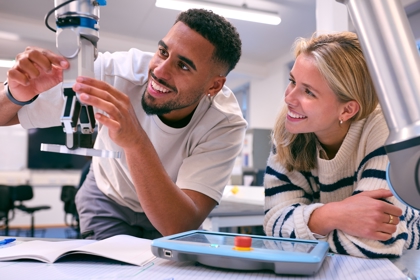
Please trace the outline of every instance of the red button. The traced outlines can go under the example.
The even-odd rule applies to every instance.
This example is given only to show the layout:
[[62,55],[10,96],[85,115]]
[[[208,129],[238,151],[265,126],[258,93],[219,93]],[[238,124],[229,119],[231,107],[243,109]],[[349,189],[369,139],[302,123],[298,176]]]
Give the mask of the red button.
[[235,247],[244,248],[250,248],[252,243],[252,238],[247,236],[236,236],[234,239],[234,243]]

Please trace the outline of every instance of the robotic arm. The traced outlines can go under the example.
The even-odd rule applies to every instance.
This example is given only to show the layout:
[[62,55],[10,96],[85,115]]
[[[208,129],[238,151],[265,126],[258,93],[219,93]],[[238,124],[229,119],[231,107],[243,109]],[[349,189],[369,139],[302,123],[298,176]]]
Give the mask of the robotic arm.
[[[97,43],[99,39],[99,6],[106,6],[106,0],[55,0],[55,8],[46,15],[45,22],[48,28],[56,33],[56,45],[58,50],[63,56],[67,58],[71,67],[63,72],[63,91],[65,103],[61,117],[61,121],[66,137],[66,146],[50,144],[41,144],[41,150],[44,151],[103,157],[116,158],[120,158],[120,153],[93,149],[93,145],[92,136],[96,125],[92,106],[83,104],[79,101],[78,94],[73,91],[72,88],[78,76],[85,76],[94,77],[94,61],[97,56]],[[55,30],[48,25],[48,18],[55,11],[57,30]]]
[[385,144],[385,148],[390,162],[386,174],[390,189],[400,201],[420,211],[420,57],[416,47],[414,37],[406,15],[400,0],[335,0],[346,5],[355,27],[377,92],[380,103],[384,113],[390,134]]

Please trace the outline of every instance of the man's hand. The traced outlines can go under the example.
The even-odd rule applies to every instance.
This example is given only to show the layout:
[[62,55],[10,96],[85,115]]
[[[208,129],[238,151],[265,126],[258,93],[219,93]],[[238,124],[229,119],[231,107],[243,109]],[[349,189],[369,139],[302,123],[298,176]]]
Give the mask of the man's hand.
[[138,144],[138,133],[143,131],[139,123],[133,107],[128,96],[106,83],[89,77],[78,77],[73,88],[74,91],[80,94],[79,97],[82,102],[105,112],[107,114],[97,113],[95,115],[96,120],[107,127],[108,127],[110,137],[115,143],[123,148],[129,148]]
[[50,51],[44,49],[32,47],[27,47],[25,51],[17,55],[15,64],[8,72],[8,84],[9,88],[12,93],[14,98],[19,101],[26,101],[62,82],[63,77],[62,70],[68,68],[69,64],[65,58]]

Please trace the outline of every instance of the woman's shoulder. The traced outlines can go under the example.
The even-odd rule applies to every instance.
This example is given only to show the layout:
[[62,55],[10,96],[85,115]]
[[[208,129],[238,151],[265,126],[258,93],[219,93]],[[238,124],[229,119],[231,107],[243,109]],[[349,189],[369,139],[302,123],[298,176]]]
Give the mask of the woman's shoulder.
[[385,120],[382,109],[380,105],[378,105],[373,112],[368,115],[367,119],[380,119]]
[[364,125],[364,129],[365,131],[369,131],[373,130],[378,132],[381,131],[389,133],[389,130],[384,116],[381,108],[378,104],[378,107],[367,117],[365,122]]
[[379,106],[367,117],[362,130],[361,141],[366,143],[366,147],[369,152],[377,149],[385,144],[385,142],[389,135],[389,130],[384,116],[381,108]]

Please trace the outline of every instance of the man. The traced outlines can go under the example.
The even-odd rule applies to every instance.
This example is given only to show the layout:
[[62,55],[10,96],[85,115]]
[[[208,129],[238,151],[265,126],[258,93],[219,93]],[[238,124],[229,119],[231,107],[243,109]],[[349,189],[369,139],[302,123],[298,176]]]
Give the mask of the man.
[[[92,167],[76,198],[80,221],[82,236],[86,238],[101,239],[118,234],[126,234],[146,238],[153,238],[199,228],[201,224],[220,199],[233,167],[234,161],[240,152],[246,128],[246,124],[236,100],[231,91],[224,86],[226,75],[236,66],[241,54],[241,41],[235,28],[223,18],[209,11],[193,9],[180,14],[168,33],[159,43],[155,55],[134,49],[124,52],[100,54],[95,62],[95,79],[79,76],[73,88],[82,102],[95,107],[95,117],[99,124],[94,148],[122,152],[122,159],[93,158]],[[0,90],[0,125],[22,124],[24,128],[56,126],[60,125],[61,109],[63,105],[61,89],[62,70],[68,68],[68,64],[64,58],[46,50],[35,48],[28,48],[18,56],[16,63],[8,72],[8,89]],[[11,101],[30,101],[23,107],[15,104]]]

